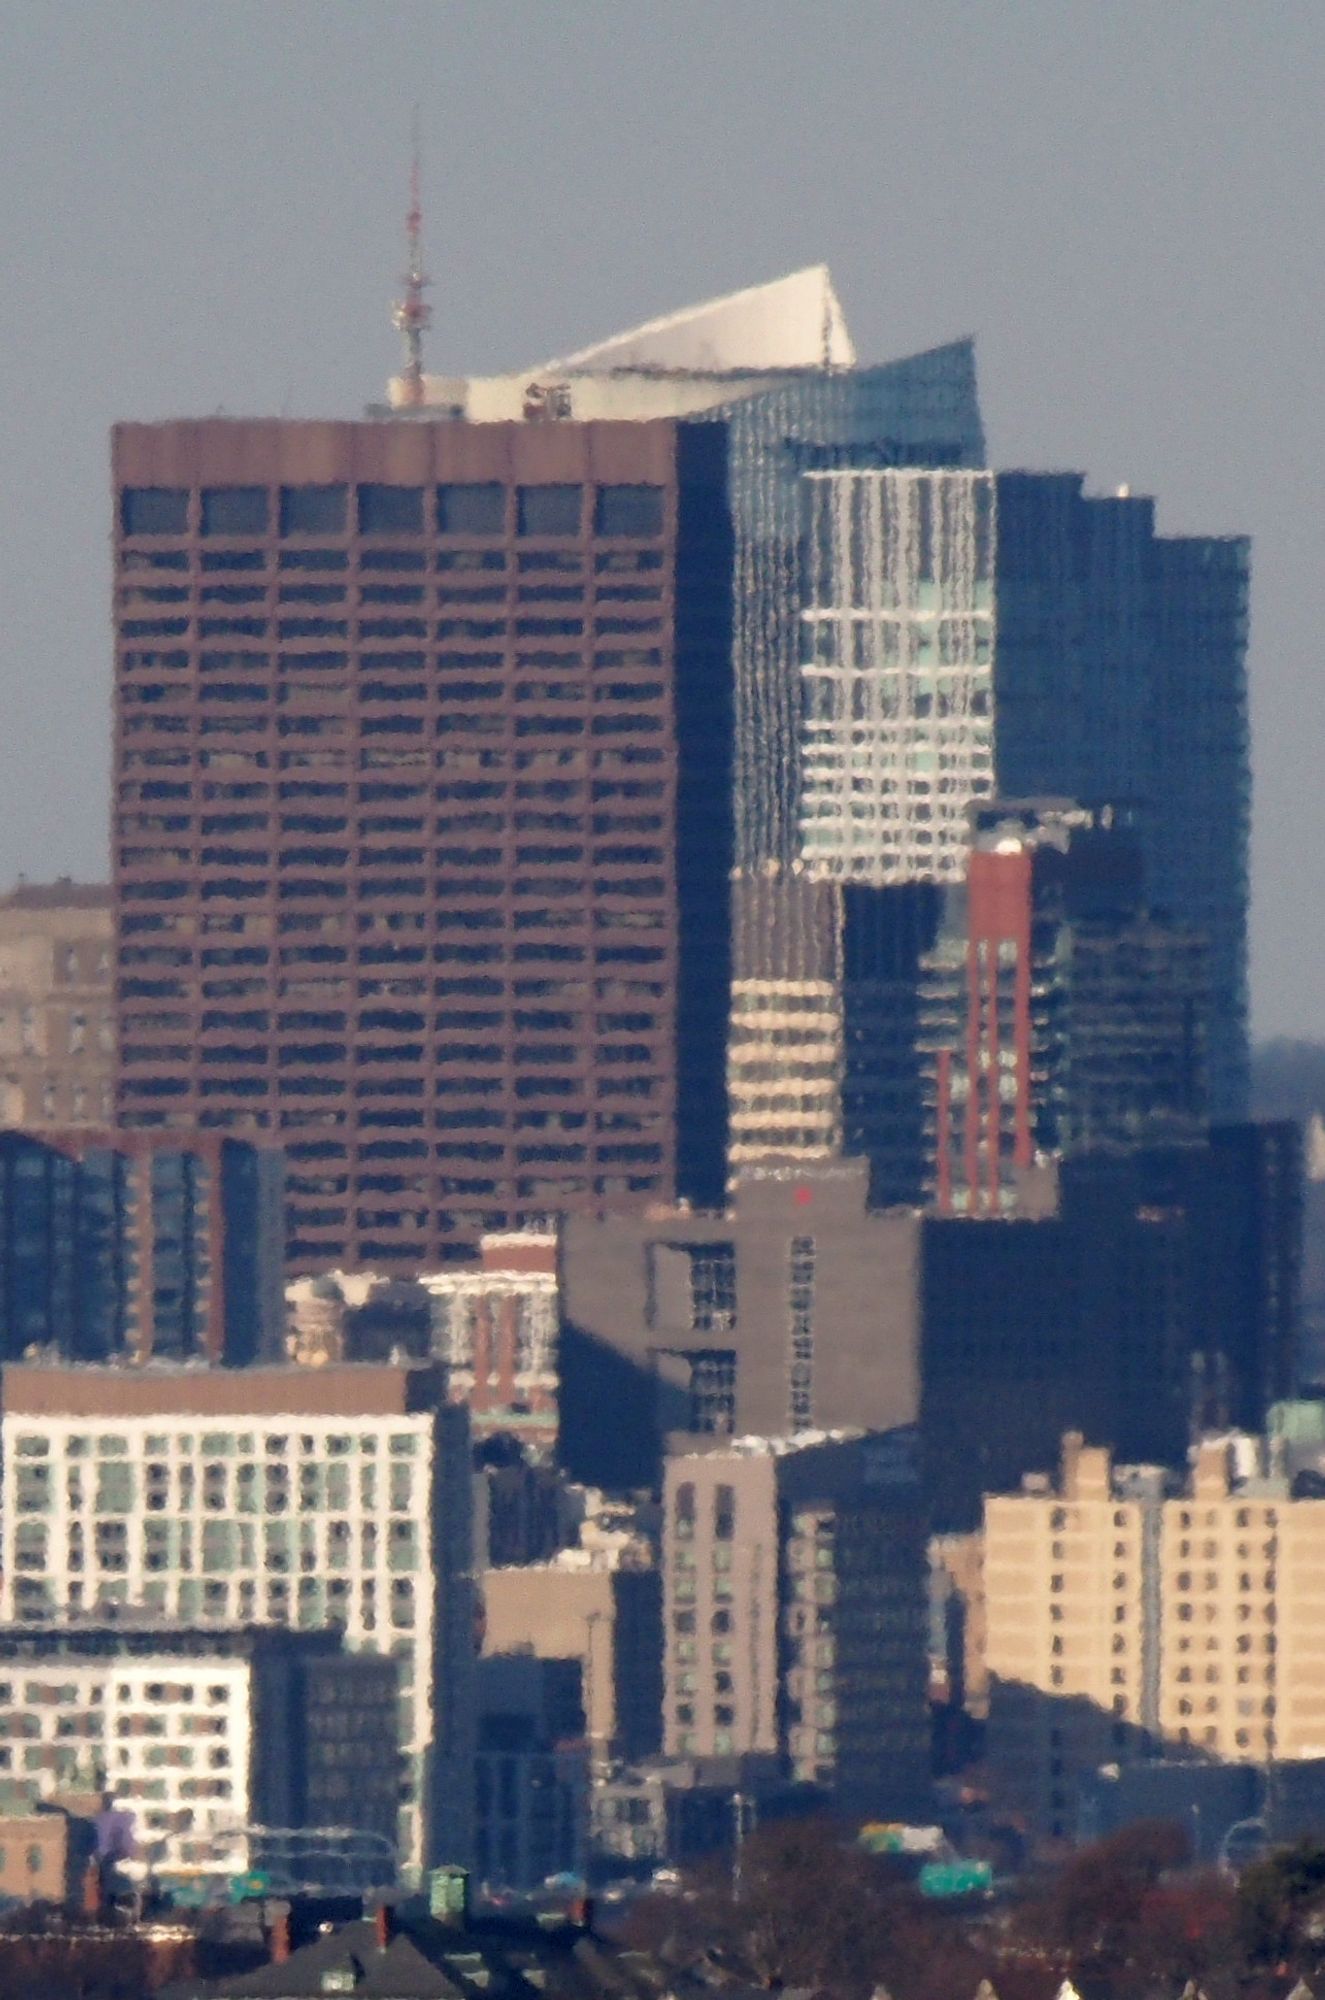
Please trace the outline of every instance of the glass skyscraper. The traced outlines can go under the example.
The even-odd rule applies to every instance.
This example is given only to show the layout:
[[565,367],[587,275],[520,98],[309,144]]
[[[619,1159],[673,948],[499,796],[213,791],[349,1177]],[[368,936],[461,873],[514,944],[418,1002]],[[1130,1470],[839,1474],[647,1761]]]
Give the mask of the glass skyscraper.
[[1053,797],[1126,807],[1143,849],[1150,906],[1208,941],[1210,987],[1206,1047],[1212,1114],[1223,1120],[1244,1114],[1247,1083],[1246,925],[1250,795],[1245,662],[1248,544],[1240,538],[1159,537],[1151,499],[1084,494],[1081,474],[839,471],[808,479],[814,526],[804,622],[800,750],[803,865],[816,875],[859,881],[943,880],[962,872],[961,814],[977,799]]

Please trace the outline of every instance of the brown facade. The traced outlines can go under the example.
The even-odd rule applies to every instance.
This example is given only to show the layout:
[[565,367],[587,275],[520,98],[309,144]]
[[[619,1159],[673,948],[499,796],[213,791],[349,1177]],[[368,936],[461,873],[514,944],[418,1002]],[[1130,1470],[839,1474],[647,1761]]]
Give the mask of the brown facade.
[[595,1759],[643,1757],[658,1750],[661,1724],[661,1580],[657,1571],[576,1567],[566,1559],[521,1568],[489,1569],[482,1578],[485,1655],[529,1652],[542,1659],[574,1659],[580,1663],[589,1746]]
[[113,443],[117,510],[116,919],[120,1121],[268,1135],[288,1153],[288,1258],[293,1269],[436,1267],[491,1229],[518,1226],[556,1211],[628,1211],[681,1192],[712,1200],[721,1187],[730,809],[730,555],[721,428],[661,422],[609,424],[211,422],[119,427]]
[[91,1816],[100,1801],[90,1800],[88,1817],[78,1817],[58,1807],[0,1818],[0,1895],[22,1902],[62,1903],[72,1901],[80,1891],[85,1868],[95,1852],[96,1836]]
[[340,1365],[315,1369],[250,1367],[240,1371],[154,1371],[9,1365],[1,1372],[3,1408],[6,1417],[138,1417],[257,1418],[268,1415],[355,1417],[404,1415],[436,1408],[444,1399],[444,1379],[440,1370],[402,1365]]

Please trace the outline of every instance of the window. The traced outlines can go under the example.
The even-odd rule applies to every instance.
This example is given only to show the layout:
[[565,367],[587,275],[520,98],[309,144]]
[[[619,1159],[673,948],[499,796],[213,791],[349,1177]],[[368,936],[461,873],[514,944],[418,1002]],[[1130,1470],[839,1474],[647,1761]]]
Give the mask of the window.
[[496,536],[503,534],[505,526],[505,495],[500,483],[456,483],[439,486],[437,490],[437,526],[440,533]]
[[691,1330],[697,1332],[729,1331],[736,1322],[736,1261],[734,1244],[724,1243],[689,1248],[691,1307]]
[[813,1422],[813,1323],[815,1268],[815,1241],[809,1237],[795,1237],[791,1241],[788,1297],[790,1329],[789,1400],[789,1426],[792,1431],[806,1430]]
[[188,495],[186,490],[156,487],[126,488],[121,496],[121,521],[123,532],[130,535],[183,534],[187,531]]
[[517,522],[519,535],[578,536],[581,528],[582,489],[577,485],[522,486],[518,490]]
[[253,535],[265,533],[268,525],[268,493],[263,487],[221,487],[203,490],[201,497],[201,528],[203,535]]
[[603,536],[659,536],[663,527],[663,489],[656,486],[637,484],[599,486],[597,493],[594,528]]
[[359,526],[363,533],[420,533],[423,529],[423,488],[372,483],[360,485],[357,490]]
[[694,1432],[709,1435],[732,1435],[735,1429],[737,1356],[734,1350],[713,1349],[689,1352],[689,1428]]
[[280,534],[339,534],[345,531],[347,516],[347,488],[343,485],[288,486],[280,488]]

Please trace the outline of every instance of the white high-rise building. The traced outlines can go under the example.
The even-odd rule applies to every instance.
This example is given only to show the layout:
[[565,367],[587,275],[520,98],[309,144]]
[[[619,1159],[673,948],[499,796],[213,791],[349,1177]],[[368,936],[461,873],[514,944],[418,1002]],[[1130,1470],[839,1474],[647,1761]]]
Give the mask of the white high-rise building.
[[392,1656],[399,1676],[402,1777],[399,1856],[405,1870],[469,1857],[475,1709],[468,1416],[447,1403],[443,1371],[427,1367],[365,1365],[233,1370],[5,1367],[3,1377],[0,1617],[7,1621],[104,1620],[121,1608],[186,1626],[273,1623],[304,1629],[340,1626],[348,1648]]

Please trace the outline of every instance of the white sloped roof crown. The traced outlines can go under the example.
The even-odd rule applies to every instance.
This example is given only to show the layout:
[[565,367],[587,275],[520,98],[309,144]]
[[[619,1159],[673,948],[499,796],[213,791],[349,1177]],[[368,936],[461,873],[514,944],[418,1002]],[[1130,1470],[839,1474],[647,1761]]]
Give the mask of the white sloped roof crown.
[[538,372],[595,373],[623,369],[655,369],[698,374],[793,369],[830,365],[850,368],[856,362],[855,350],[827,266],[816,264],[778,279],[675,312],[544,365]]

